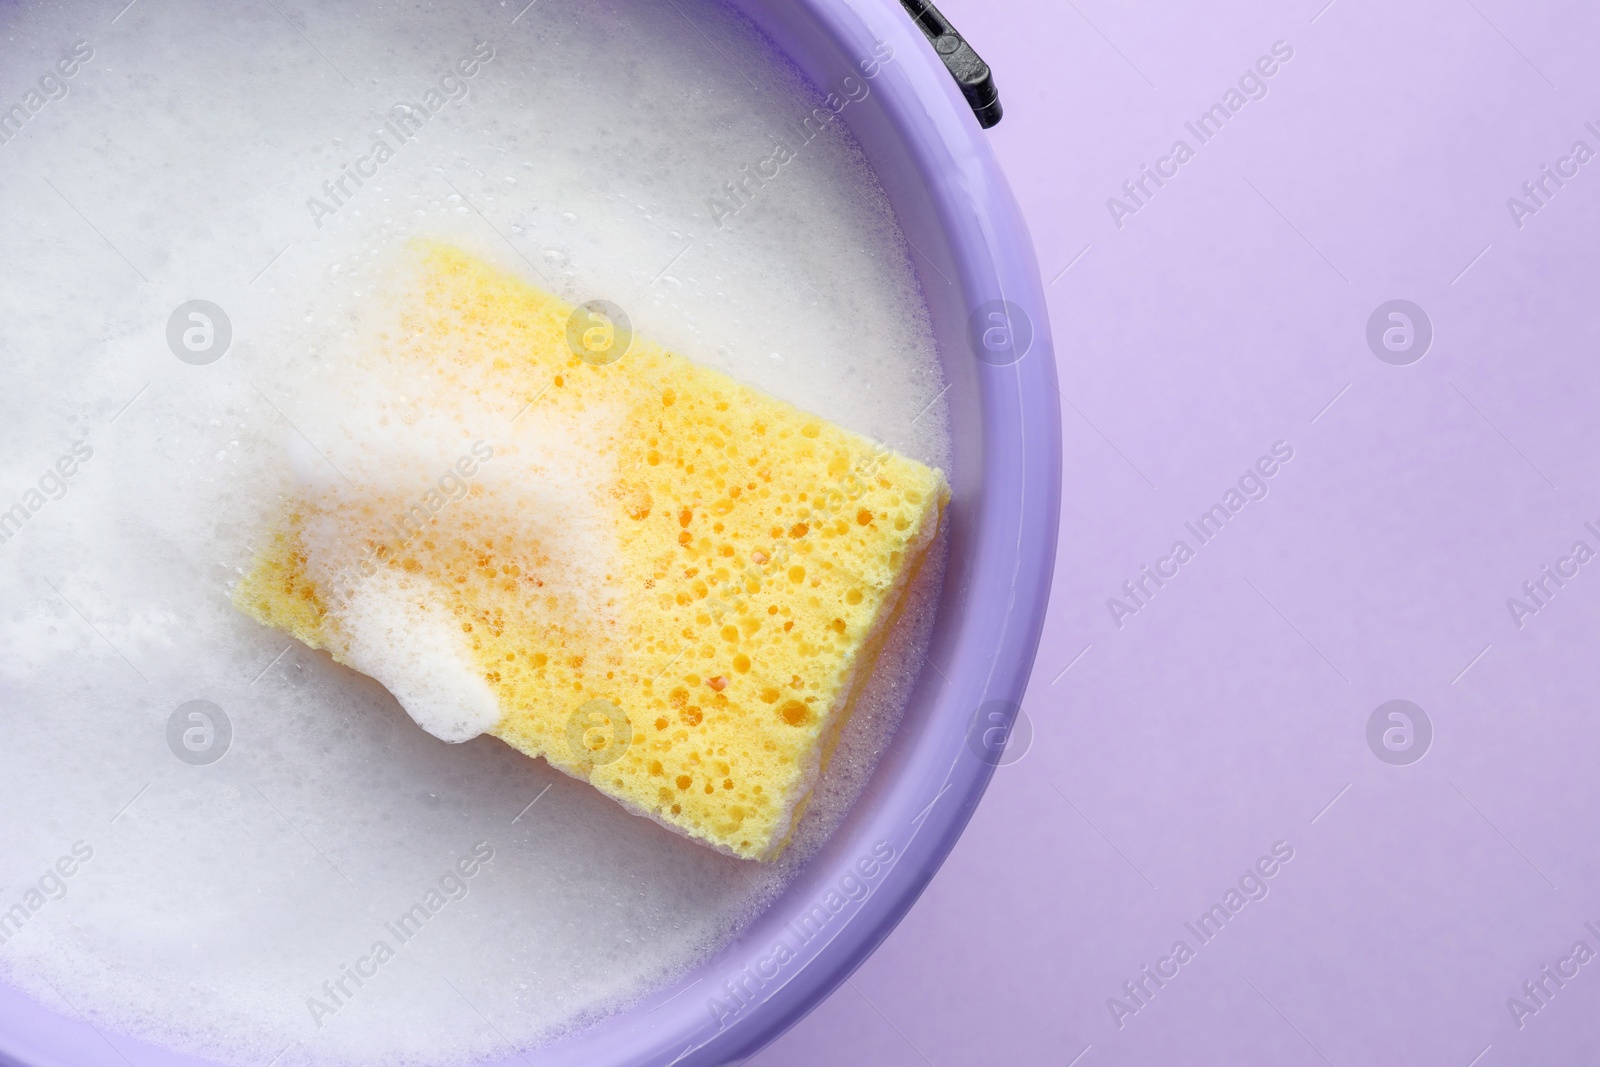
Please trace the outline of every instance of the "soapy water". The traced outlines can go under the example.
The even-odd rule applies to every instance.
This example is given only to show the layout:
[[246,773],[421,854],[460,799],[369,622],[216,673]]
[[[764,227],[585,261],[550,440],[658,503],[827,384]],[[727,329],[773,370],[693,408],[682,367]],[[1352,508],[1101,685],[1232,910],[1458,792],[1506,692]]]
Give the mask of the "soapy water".
[[[342,417],[357,409],[348,351],[384,310],[384,280],[410,237],[451,242],[575,303],[602,298],[625,310],[632,330],[929,463],[948,466],[942,384],[911,257],[860,154],[836,123],[805,122],[823,102],[739,19],[705,2],[540,0],[534,5],[216,5],[145,0],[117,11],[12,4],[0,13],[0,211],[9,222],[0,263],[0,337],[8,384],[0,409],[0,980],[95,1026],[230,1064],[462,1063],[529,1047],[647,995],[720,946],[767,902],[849,807],[900,716],[927,638],[941,569],[929,560],[788,855],[775,865],[738,862],[630,814],[594,790],[487,737],[449,745],[419,729],[380,685],[238,615],[227,594],[295,479],[383,476],[425,493],[485,432],[395,425],[383,452],[353,450]],[[855,106],[888,56],[877,55],[834,105]],[[382,394],[403,415],[403,393]]]

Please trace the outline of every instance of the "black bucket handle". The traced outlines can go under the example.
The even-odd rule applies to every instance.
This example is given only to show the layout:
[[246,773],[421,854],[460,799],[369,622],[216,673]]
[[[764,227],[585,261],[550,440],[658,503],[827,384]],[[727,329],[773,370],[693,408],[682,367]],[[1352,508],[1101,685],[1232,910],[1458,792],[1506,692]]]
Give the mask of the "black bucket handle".
[[958,85],[982,128],[991,128],[999,122],[1003,113],[991,69],[934,5],[926,0],[901,0],[902,5],[928,39]]

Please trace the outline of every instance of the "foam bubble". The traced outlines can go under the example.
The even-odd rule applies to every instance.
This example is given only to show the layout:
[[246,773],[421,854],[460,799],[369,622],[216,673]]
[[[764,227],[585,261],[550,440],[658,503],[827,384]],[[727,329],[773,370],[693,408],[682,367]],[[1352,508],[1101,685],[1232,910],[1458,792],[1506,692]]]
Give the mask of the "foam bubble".
[[446,605],[422,591],[410,588],[385,568],[358,586],[347,607],[337,614],[346,642],[342,656],[351,667],[374,678],[381,678],[404,710],[427,732],[447,742],[463,742],[486,732],[500,720],[500,708],[495,694],[474,667],[470,651]]

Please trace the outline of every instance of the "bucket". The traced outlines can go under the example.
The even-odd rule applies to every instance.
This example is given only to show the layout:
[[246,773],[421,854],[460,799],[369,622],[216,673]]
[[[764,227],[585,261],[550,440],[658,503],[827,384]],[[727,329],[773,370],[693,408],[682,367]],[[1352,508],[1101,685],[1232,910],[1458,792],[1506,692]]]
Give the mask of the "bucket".
[[[1059,396],[1042,287],[1027,229],[968,102],[914,22],[895,0],[732,0],[820,90],[852,97],[839,114],[866,153],[913,249],[947,380],[952,443],[949,561],[926,663],[891,744],[848,817],[793,882],[737,939],[677,983],[581,1032],[495,1065],[702,1067],[738,1063],[798,1021],[861,964],[907,912],[961,834],[988,783],[1024,692],[1044,619],[1056,544],[1060,486]],[[203,1062],[115,1035],[116,1046],[81,1019],[61,1015],[0,986],[0,1061],[36,1067],[126,1064],[201,1067]]]

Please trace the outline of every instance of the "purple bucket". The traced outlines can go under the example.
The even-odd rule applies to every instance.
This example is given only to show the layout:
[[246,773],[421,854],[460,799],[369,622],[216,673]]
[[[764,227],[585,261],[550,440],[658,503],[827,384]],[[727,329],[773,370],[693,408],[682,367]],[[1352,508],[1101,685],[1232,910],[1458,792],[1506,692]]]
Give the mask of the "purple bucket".
[[[896,0],[733,0],[821,90],[830,92],[889,47],[893,58],[879,65],[867,96],[841,113],[870,159],[912,245],[948,381],[953,444],[950,557],[928,660],[898,733],[851,814],[798,878],[735,942],[669,989],[578,1034],[496,1065],[619,1065],[709,1067],[747,1058],[804,1016],[861,964],[909,909],[945,858],[976,807],[996,763],[994,730],[1005,730],[1023,695],[1044,619],[1056,544],[1060,487],[1060,420],[1053,351],[1035,257],[1023,220],[973,115],[945,68]],[[126,1064],[201,1067],[201,1062],[116,1036],[116,1046],[80,1019],[62,1016],[0,986],[0,1059],[36,1067]]]

